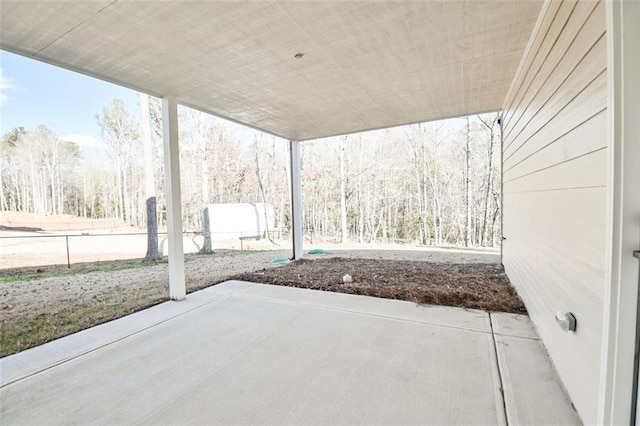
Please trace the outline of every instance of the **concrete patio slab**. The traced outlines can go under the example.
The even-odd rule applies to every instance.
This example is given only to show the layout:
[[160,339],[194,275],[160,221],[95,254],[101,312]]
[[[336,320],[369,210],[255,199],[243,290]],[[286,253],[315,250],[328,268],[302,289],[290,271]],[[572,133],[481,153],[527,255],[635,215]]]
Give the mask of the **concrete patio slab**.
[[21,379],[100,348],[107,345],[195,309],[207,304],[212,303],[231,294],[237,294],[246,288],[253,287],[253,283],[234,281],[193,293],[186,299],[178,303],[168,302],[74,334],[69,336],[0,360],[0,387]]
[[246,296],[254,298],[261,297],[281,303],[289,302],[333,310],[343,310],[371,315],[387,316],[392,318],[425,323],[468,330],[491,333],[491,325],[488,314],[484,311],[431,305],[420,305],[414,304],[413,308],[407,307],[410,302],[372,297],[352,297],[348,294],[317,291],[309,291],[305,289],[268,285],[261,285],[253,288]]
[[517,331],[521,336],[515,336],[511,334],[495,334],[496,348],[502,380],[504,384],[504,397],[506,413],[510,424],[521,425],[577,425],[582,424],[563,387],[557,376],[544,347],[537,337],[528,331],[524,325],[529,321],[527,317],[525,321],[521,318],[505,318],[505,314],[499,314],[502,318],[495,322],[495,314],[491,314],[495,329],[495,324],[500,323],[504,326],[509,323],[515,327],[506,331]]
[[527,315],[520,315],[504,313],[491,313],[491,320],[493,328],[493,332],[497,335],[504,336],[518,337],[534,339],[538,339],[538,336],[530,319]]
[[[511,345],[497,355],[489,314],[485,312],[441,307],[418,307],[414,303],[239,282],[228,282],[190,295],[185,302],[170,302],[1,360],[0,419],[1,424],[178,424],[352,423],[363,424],[506,424],[498,360],[508,366],[510,380],[521,379],[512,372],[520,361],[548,369],[550,379],[562,391],[544,353],[523,345]],[[529,419],[528,411],[548,412],[545,397],[531,398],[527,407],[506,405],[509,419]],[[505,381],[505,395],[517,394],[517,400],[547,388],[535,375],[530,383],[512,391]],[[572,411],[565,395],[564,410],[552,410],[551,415]],[[537,340],[516,338],[523,341],[540,344]],[[533,352],[523,357],[520,351]]]
[[504,395],[506,414],[511,424],[547,424],[568,425],[581,424],[580,420],[557,376],[545,349],[535,331],[533,324],[528,316],[502,313],[492,313],[491,318],[502,380],[505,384]]

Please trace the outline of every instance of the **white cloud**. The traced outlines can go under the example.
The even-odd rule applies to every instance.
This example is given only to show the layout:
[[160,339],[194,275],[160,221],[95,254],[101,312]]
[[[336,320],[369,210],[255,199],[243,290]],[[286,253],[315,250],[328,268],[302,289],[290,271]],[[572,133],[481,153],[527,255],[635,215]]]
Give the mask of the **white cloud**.
[[96,138],[90,135],[76,134],[71,134],[69,135],[61,136],[60,139],[64,141],[72,142],[76,143],[79,147],[84,148],[100,148],[101,145]]
[[4,104],[8,99],[7,93],[10,91],[15,90],[16,86],[13,84],[12,80],[4,76],[2,68],[0,68],[0,106],[4,105]]

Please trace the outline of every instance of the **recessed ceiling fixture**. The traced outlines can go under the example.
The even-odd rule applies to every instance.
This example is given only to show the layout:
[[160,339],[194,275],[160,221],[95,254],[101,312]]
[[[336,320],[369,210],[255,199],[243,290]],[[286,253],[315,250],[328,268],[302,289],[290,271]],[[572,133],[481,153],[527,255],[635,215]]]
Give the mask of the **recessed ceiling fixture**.
[[306,54],[302,53],[298,52],[300,53],[296,53],[294,56],[294,58],[299,59],[304,58],[302,57]]

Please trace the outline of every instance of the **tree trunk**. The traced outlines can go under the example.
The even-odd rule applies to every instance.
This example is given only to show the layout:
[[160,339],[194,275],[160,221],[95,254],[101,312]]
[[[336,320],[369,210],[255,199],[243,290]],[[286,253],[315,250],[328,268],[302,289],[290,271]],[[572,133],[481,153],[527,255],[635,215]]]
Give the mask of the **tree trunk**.
[[416,144],[414,147],[414,164],[417,195],[417,202],[416,210],[418,218],[418,230],[420,245],[427,245],[427,233],[426,235],[424,224],[426,220],[424,216],[426,211],[426,200],[424,200],[424,191],[421,173],[421,168],[419,155],[418,153],[419,148]]
[[130,204],[129,192],[128,165],[125,163],[123,170],[122,189],[122,195],[124,202],[124,211],[123,218],[127,224],[131,224],[131,215],[132,213]]
[[430,238],[430,230],[428,218],[428,198],[428,179],[429,175],[428,168],[428,149],[426,145],[427,141],[425,135],[421,135],[422,139],[421,141],[422,145],[422,175],[421,180],[423,204],[423,219],[424,245],[427,245]]
[[469,117],[466,117],[466,133],[465,156],[465,204],[466,216],[465,239],[465,246],[469,248],[471,241],[471,204],[470,200],[471,196],[470,183],[470,132]]
[[117,171],[116,169],[117,177],[117,188],[116,188],[118,200],[118,215],[120,219],[124,221],[124,205],[122,187],[122,168],[119,158],[117,164]]
[[60,169],[56,174],[57,183],[58,191],[58,210],[60,214],[64,214],[65,213],[64,208],[64,184],[61,180],[60,174],[61,176]]
[[49,210],[48,204],[47,189],[46,179],[44,175],[44,173],[41,177],[40,188],[40,194],[41,210],[40,210],[42,214],[46,214]]
[[266,207],[267,197],[264,187],[262,175],[260,168],[259,154],[258,145],[259,141],[254,138],[254,150],[255,170],[260,194],[263,205],[263,209],[265,224],[265,236],[272,244],[276,244],[273,240],[270,233],[268,216]]
[[202,200],[205,207],[209,204],[209,161],[208,157],[209,151],[207,146],[208,142],[206,135],[206,123],[200,113],[199,115],[198,122],[199,144],[202,151],[201,164],[201,170]]
[[83,175],[83,194],[82,209],[83,213],[82,215],[85,219],[87,216],[87,188],[86,175]]
[[491,123],[485,121],[479,116],[480,122],[489,130],[490,134],[488,153],[488,173],[486,185],[484,205],[481,232],[481,245],[486,246],[488,237],[487,230],[488,213],[490,200],[490,194],[492,193],[493,171],[493,157],[494,135],[494,128],[497,117],[497,115]]
[[341,243],[346,243],[348,240],[348,227],[347,216],[346,193],[346,179],[347,181],[345,162],[345,151],[346,137],[342,137],[340,140],[340,159],[339,157],[340,165],[340,198],[341,206],[340,204],[341,212]]
[[[32,192],[33,204],[33,211],[34,213],[38,213],[39,205],[37,195],[38,189],[38,185],[36,180],[36,176],[35,165],[33,162],[31,165],[31,171],[30,175]],[[36,160],[31,160],[34,161]]]
[[[0,211],[3,210],[8,210],[9,208],[5,197],[5,193],[3,179],[3,171],[2,167],[0,167]],[[0,166],[3,166],[2,165],[2,161],[4,160],[0,160]]]
[[286,203],[285,196],[281,194],[280,201],[278,220],[278,240],[282,240],[283,238],[283,232],[285,220],[285,209]]
[[155,261],[161,258],[158,248],[157,209],[157,202],[155,194],[155,184],[153,165],[153,143],[151,131],[149,96],[139,92],[140,104],[141,122],[143,142],[144,168],[145,196],[146,200],[147,236],[147,252],[144,259],[150,261]]
[[203,246],[200,253],[205,254],[209,254],[213,253],[212,248],[211,233],[209,212],[209,208],[205,207],[203,215],[203,233],[204,239]]
[[148,197],[146,201],[147,223],[147,252],[145,256],[145,260],[150,261],[155,261],[161,259],[158,248],[157,227],[157,215],[156,196]]
[[290,202],[289,209],[290,220],[289,233],[289,239],[293,242],[293,220],[292,211],[293,207],[291,203],[292,201],[292,187],[291,166],[291,162],[289,158],[290,152],[286,147],[285,150],[285,171],[287,186],[287,198]]
[[55,174],[53,168],[53,164],[49,169],[50,186],[51,196],[51,213],[54,215],[58,214],[56,207],[57,207],[56,193],[57,193],[56,189],[56,185]]

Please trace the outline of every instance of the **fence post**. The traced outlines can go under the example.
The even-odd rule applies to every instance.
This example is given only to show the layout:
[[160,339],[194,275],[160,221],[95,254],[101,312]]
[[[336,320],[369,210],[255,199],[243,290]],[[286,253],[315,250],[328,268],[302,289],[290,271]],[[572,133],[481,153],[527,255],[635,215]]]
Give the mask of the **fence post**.
[[69,245],[69,240],[68,235],[65,235],[66,245],[67,263],[68,269],[70,269],[70,262]]

